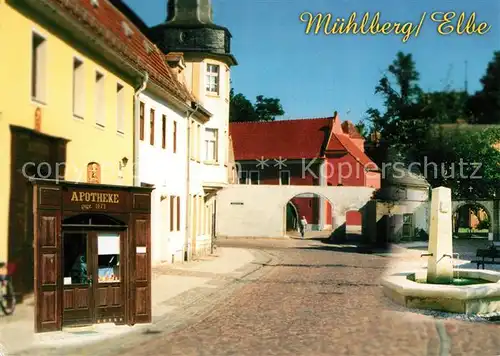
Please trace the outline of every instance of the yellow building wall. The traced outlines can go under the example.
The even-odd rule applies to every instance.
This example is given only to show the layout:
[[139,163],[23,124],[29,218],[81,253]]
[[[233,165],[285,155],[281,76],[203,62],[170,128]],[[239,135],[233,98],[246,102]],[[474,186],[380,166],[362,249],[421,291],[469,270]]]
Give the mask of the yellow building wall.
[[[34,129],[34,114],[37,107],[41,108],[42,114],[41,132],[48,135],[70,139],[67,145],[66,170],[65,180],[85,182],[87,177],[87,163],[94,161],[101,165],[101,184],[133,185],[133,87],[74,49],[43,27],[27,18],[5,3],[0,0],[0,44],[2,49],[0,59],[0,140],[1,144],[0,167],[0,261],[7,260],[8,223],[9,207],[11,151],[11,139],[9,124]],[[45,106],[31,100],[31,50],[33,29],[47,39],[47,97]],[[85,114],[83,119],[73,118],[73,61],[74,55],[83,60],[85,73]],[[106,119],[104,128],[97,126],[95,118],[94,85],[96,69],[105,75],[105,97]],[[117,113],[116,88],[118,82],[123,86],[125,91],[124,110],[125,133],[121,134],[117,132]],[[119,161],[124,157],[128,157],[128,164],[123,170],[123,179],[118,178]]]

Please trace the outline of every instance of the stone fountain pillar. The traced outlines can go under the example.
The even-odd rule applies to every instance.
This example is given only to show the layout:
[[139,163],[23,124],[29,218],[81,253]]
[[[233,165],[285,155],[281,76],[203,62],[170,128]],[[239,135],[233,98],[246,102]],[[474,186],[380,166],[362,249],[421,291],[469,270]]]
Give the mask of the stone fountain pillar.
[[431,216],[429,232],[429,242],[428,251],[430,255],[428,259],[427,283],[435,283],[444,284],[451,283],[453,279],[453,260],[452,256],[453,251],[452,234],[452,212],[451,189],[444,187],[439,187],[432,190],[431,212]]

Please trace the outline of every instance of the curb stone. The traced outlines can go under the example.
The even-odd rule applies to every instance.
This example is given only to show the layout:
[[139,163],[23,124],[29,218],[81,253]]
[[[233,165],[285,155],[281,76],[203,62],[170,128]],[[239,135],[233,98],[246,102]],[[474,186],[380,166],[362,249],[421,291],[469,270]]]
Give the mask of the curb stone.
[[[224,283],[224,279],[214,279],[208,282],[216,281],[220,288],[206,287],[198,287],[187,291],[176,297],[164,302],[164,304],[175,305],[177,310],[155,318],[153,324],[142,325],[137,329],[124,334],[98,341],[89,345],[84,345],[59,347],[38,347],[25,350],[12,355],[26,356],[35,354],[49,356],[62,355],[75,356],[94,355],[106,356],[117,355],[157,337],[161,333],[164,337],[169,334],[180,331],[192,325],[200,322],[212,315],[220,304],[231,297],[236,290],[243,286],[259,279],[271,269],[263,267],[271,267],[279,257],[274,253],[267,251],[248,249],[255,256],[253,261],[232,272],[241,274],[241,276],[229,279]],[[114,347],[110,350],[110,342]]]

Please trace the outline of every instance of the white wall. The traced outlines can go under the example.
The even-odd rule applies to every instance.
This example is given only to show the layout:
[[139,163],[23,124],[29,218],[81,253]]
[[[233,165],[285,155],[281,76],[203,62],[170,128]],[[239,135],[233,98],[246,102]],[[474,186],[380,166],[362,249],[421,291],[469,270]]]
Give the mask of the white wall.
[[[145,117],[144,140],[139,142],[139,174],[140,182],[156,185],[152,198],[151,226],[152,246],[152,262],[156,263],[164,261],[171,262],[173,254],[181,257],[184,246],[186,214],[187,182],[186,170],[187,162],[187,121],[184,113],[175,109],[166,102],[154,96],[146,91],[140,95],[140,99],[145,105]],[[180,231],[170,231],[170,196],[180,196]],[[155,109],[155,143],[153,147],[150,143],[150,108]],[[162,149],[162,115],[166,115],[167,120],[166,141],[166,149]],[[177,136],[176,153],[173,152],[174,121],[177,121]],[[161,200],[162,195],[167,199]]]
[[375,189],[366,187],[351,187],[337,186],[333,187],[311,186],[250,185],[249,185],[230,185],[217,194],[217,237],[285,237],[285,222],[286,212],[285,207],[288,201],[295,196],[307,192],[321,195],[333,202],[336,225],[340,226],[345,220],[345,213],[349,210],[361,209],[370,199]]
[[[205,109],[209,111],[212,115],[209,121],[202,126],[202,131],[199,138],[201,150],[201,162],[190,161],[190,172],[189,195],[206,197],[210,190],[203,187],[222,188],[228,183],[228,170],[227,165],[229,141],[228,139],[229,117],[230,68],[223,62],[207,58],[200,58],[201,54],[197,54],[192,57],[191,62],[185,57],[186,67],[183,72],[188,87]],[[206,128],[217,129],[218,133],[218,162],[206,162],[205,137]],[[207,63],[219,65],[219,94],[206,93],[206,71]],[[196,250],[206,250],[211,241],[210,232],[203,229],[196,236]],[[199,224],[209,218],[210,209],[213,209],[213,199],[207,200],[206,198],[201,218],[197,216]],[[190,255],[192,251],[192,226],[191,226],[188,240]],[[193,217],[189,216],[189,222],[193,221]],[[190,212],[194,211],[191,202]]]
[[[227,168],[224,164],[227,162],[228,144],[229,114],[230,68],[223,62],[210,59],[206,59],[201,63],[199,87],[201,91],[200,100],[204,107],[213,115],[208,123],[206,124],[206,128],[213,128],[218,130],[218,155],[219,159],[218,164],[205,165],[203,176],[206,182],[217,182],[226,184],[228,180]],[[219,95],[210,94],[205,92],[206,68],[208,63],[219,65]],[[204,138],[203,140],[203,148],[204,146]],[[203,158],[205,157],[203,152]]]

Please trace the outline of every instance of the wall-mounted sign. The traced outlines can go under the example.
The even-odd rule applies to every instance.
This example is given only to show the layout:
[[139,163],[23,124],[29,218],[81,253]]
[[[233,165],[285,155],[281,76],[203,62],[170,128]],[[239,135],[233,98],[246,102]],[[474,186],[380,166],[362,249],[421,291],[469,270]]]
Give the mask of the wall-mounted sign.
[[63,200],[65,205],[64,209],[82,211],[120,211],[126,208],[126,198],[123,192],[104,191],[85,189],[70,189],[72,190],[65,191]]
[[120,234],[98,234],[98,255],[120,255]]
[[139,247],[140,246],[136,247],[136,253],[141,254],[145,254],[147,251],[146,247],[143,246]]

